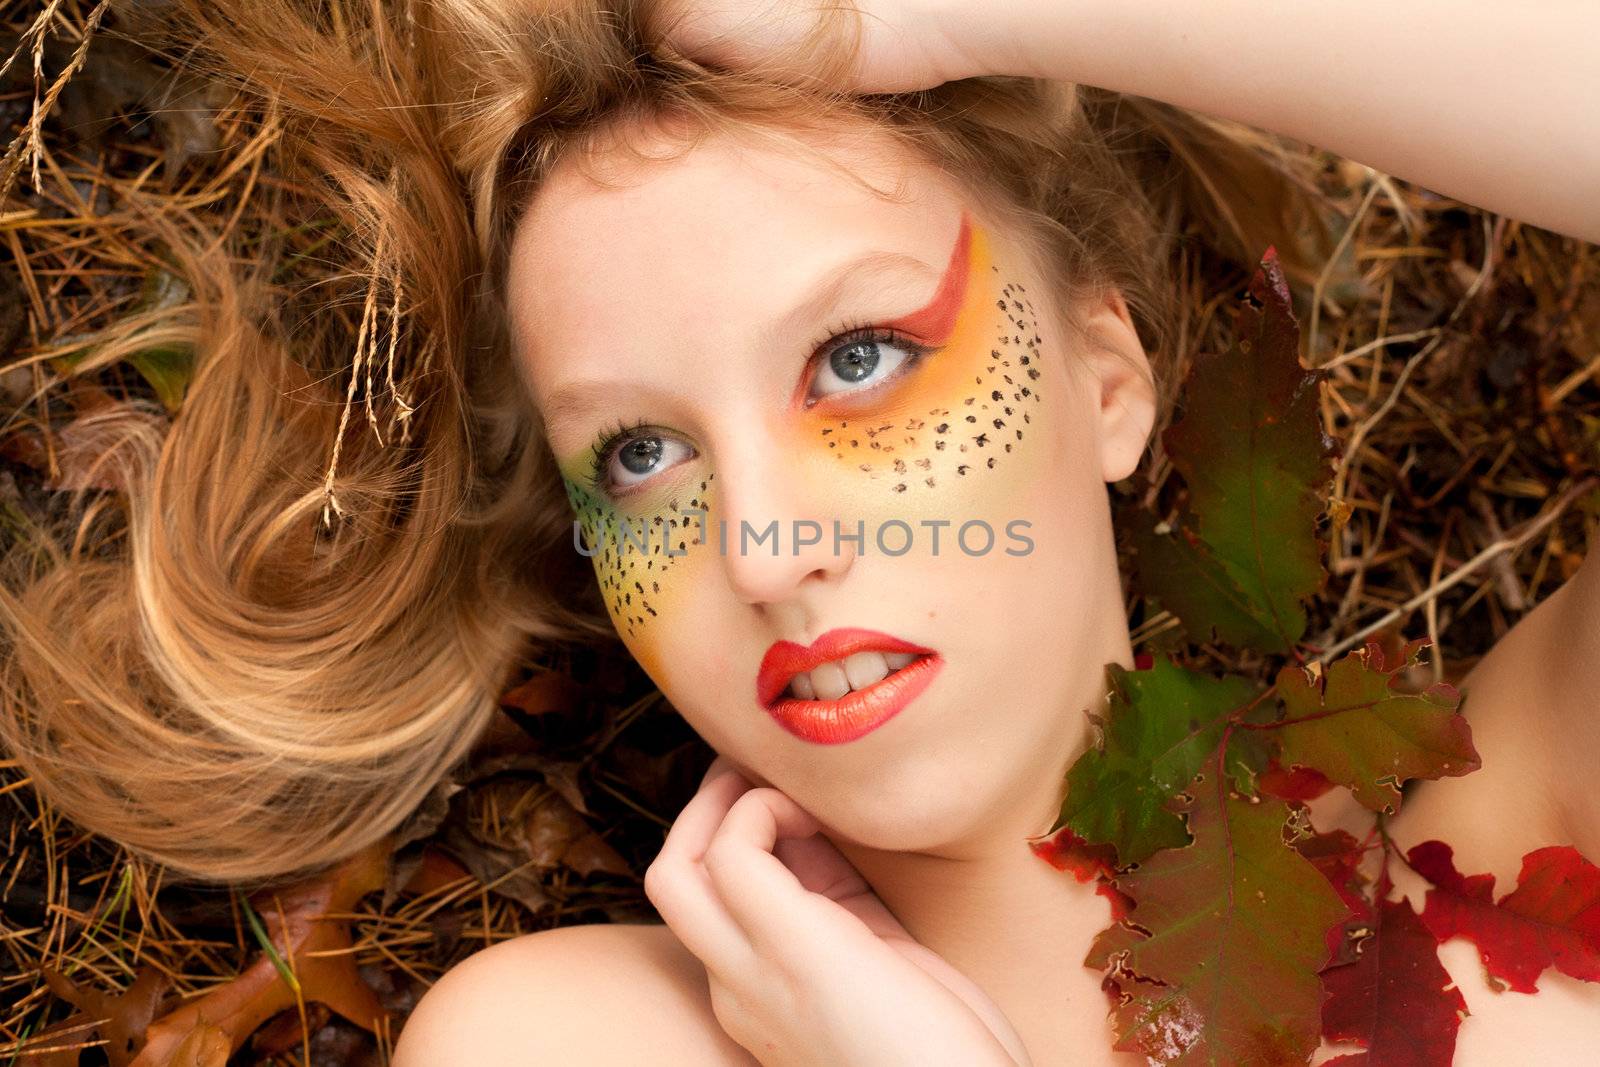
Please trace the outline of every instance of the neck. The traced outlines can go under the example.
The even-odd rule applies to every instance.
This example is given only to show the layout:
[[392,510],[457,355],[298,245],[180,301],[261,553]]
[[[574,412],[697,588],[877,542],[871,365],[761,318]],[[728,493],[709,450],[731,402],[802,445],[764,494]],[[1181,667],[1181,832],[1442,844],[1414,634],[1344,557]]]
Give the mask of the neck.
[[1091,741],[1086,722],[1065,763],[1057,762],[1057,773],[1032,776],[1039,785],[978,832],[933,853],[877,850],[846,840],[834,841],[912,937],[979,984],[1023,1036],[1037,1067],[1108,1046],[1107,1001],[1097,973],[1081,965],[1094,937],[1112,922],[1109,902],[1068,872],[1060,871],[1032,852],[1026,840],[1045,835],[1057,816],[1065,793],[1064,770]]

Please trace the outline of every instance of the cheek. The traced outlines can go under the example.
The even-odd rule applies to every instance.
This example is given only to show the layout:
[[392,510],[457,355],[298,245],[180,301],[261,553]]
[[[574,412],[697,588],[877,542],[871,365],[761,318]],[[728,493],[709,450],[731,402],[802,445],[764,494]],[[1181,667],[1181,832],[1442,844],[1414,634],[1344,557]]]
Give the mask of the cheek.
[[611,504],[591,491],[575,470],[575,462],[562,463],[563,480],[578,528],[574,543],[590,556],[599,587],[612,622],[627,648],[650,676],[658,681],[668,629],[674,625],[704,563],[715,548],[711,495],[715,475],[711,473],[661,498],[645,494],[638,506],[625,508]]

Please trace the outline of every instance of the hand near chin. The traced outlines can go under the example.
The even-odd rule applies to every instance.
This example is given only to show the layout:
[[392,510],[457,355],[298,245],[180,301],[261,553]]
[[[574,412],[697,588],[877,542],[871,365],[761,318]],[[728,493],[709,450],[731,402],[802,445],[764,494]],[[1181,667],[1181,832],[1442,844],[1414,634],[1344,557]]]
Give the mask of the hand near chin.
[[755,786],[718,756],[696,794],[676,820],[658,857],[645,873],[645,892],[676,936],[705,965],[715,1017],[727,1033],[766,1067],[929,1067],[1014,1067],[1031,1063],[1016,1031],[978,986],[910,936],[836,847],[818,832],[820,823],[777,788]]
[[816,78],[815,46],[825,48],[848,38],[852,24],[860,29],[860,47],[854,68],[826,81],[855,93],[896,92],[930,88],[950,80],[999,71],[975,56],[976,48],[989,39],[982,20],[973,18],[985,5],[966,0],[652,0],[649,18],[652,33],[672,48],[710,66],[739,70],[752,70],[781,81],[805,83]]

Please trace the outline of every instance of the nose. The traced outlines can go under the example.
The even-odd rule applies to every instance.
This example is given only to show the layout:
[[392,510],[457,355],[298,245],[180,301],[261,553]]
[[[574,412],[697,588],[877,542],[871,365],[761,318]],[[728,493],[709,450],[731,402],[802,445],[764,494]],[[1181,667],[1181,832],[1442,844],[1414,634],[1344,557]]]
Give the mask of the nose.
[[802,477],[802,466],[790,452],[794,444],[769,431],[766,422],[751,420],[757,428],[725,443],[716,463],[717,489],[712,519],[726,524],[707,531],[716,541],[731,590],[744,602],[757,606],[776,606],[808,594],[813,589],[837,582],[849,569],[857,553],[856,523],[843,523],[825,488]]

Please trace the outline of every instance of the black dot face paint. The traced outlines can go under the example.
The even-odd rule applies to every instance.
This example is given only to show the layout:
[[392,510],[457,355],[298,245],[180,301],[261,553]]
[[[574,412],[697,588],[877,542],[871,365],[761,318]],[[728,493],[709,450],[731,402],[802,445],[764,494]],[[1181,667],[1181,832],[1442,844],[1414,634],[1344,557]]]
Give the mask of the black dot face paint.
[[[820,451],[832,457],[839,471],[863,474],[893,496],[927,496],[952,482],[1002,468],[1032,425],[1031,411],[1043,402],[1039,390],[1042,342],[1035,311],[1025,285],[1002,275],[982,229],[965,216],[956,246],[934,299],[920,311],[883,325],[935,350],[883,407],[888,417],[829,415],[826,402],[802,412],[802,451]],[[908,460],[918,460],[923,476],[911,480],[903,476]]]
[[653,503],[636,507],[614,504],[594,490],[581,468],[589,461],[587,450],[560,463],[563,483],[575,516],[574,548],[591,558],[601,594],[614,625],[646,670],[653,673],[654,660],[641,640],[650,623],[669,613],[672,600],[691,567],[690,559],[705,554],[703,535],[709,531],[710,492],[715,477],[713,472],[693,482],[688,496],[675,495],[660,503],[653,494],[641,494]]

